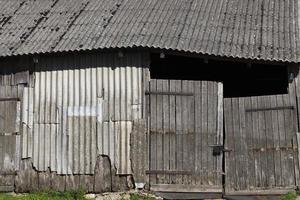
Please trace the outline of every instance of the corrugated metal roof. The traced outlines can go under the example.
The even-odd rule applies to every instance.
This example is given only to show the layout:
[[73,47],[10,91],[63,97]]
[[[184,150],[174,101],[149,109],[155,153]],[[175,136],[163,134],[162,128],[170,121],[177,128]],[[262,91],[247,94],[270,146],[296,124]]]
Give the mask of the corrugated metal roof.
[[220,56],[267,60],[277,61],[300,62],[299,8],[300,4],[298,0],[83,0],[79,1],[69,0],[0,0],[0,56],[7,56],[28,54],[111,48],[149,47],[170,50],[174,50]]

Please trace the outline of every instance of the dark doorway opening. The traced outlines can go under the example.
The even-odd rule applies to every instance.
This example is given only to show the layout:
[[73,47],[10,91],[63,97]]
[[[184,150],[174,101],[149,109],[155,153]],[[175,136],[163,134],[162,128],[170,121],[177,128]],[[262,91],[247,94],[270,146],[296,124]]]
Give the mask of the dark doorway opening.
[[187,80],[200,80],[221,81],[224,85],[224,97],[236,97],[255,96],[279,94],[286,94],[288,89],[288,77],[287,66],[279,65],[260,64],[234,61],[210,60],[198,58],[170,55],[166,55],[162,59],[160,54],[151,54],[150,74],[152,79],[164,79]]

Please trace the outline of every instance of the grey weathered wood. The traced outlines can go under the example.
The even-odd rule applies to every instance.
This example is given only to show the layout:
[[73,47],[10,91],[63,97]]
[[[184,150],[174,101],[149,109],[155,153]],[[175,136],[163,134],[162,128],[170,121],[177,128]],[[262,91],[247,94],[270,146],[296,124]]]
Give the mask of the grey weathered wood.
[[[170,184],[197,185],[201,188],[205,186],[216,186],[221,189],[222,170],[221,169],[222,162],[217,162],[218,158],[213,155],[211,145],[217,144],[217,138],[221,139],[220,133],[221,128],[217,126],[218,120],[218,102],[219,104],[219,112],[222,113],[222,100],[218,101],[218,87],[218,83],[214,82],[202,81],[161,80],[151,80],[148,92],[150,101],[149,109],[150,115],[150,171],[150,186],[154,184]],[[192,171],[194,174],[189,174],[171,173],[175,171]],[[219,115],[219,123],[222,123],[223,117]],[[194,95],[180,95],[190,93]],[[205,158],[205,166],[202,158]],[[171,95],[160,95],[166,93]],[[222,89],[219,93],[223,93]]]
[[291,93],[287,95],[280,95],[234,98],[226,98],[224,106],[225,116],[226,140],[226,148],[233,149],[234,155],[225,159],[226,181],[226,194],[232,194],[249,191],[259,191],[263,190],[268,191],[275,187],[289,188],[296,185],[295,161],[298,162],[298,158],[294,155],[298,145],[294,141],[296,131],[295,118],[295,102]]
[[[224,137],[223,136],[223,119],[224,121],[223,114],[223,85],[222,83],[218,83],[217,94],[218,94],[217,103],[217,138],[216,140],[218,145],[224,145],[223,142]],[[223,155],[220,155],[217,159],[216,164],[216,168],[219,172],[223,171],[222,163],[223,161]],[[217,182],[217,184],[221,186],[222,182],[221,178],[217,177],[216,176]]]
[[132,166],[132,172],[135,183],[146,183],[146,175],[145,173],[148,168],[147,163],[148,152],[147,149],[147,133],[146,124],[145,120],[135,120],[133,124],[133,128],[132,132],[130,136],[131,137],[130,144],[131,148],[130,149],[130,154]]
[[217,187],[217,188],[213,186],[209,187],[201,187],[193,185],[189,185],[175,184],[172,185],[168,184],[155,184],[151,186],[151,190],[156,192],[160,191],[167,192],[214,192],[218,193],[223,191],[221,189]]
[[[170,106],[169,97],[170,96],[163,96],[162,102],[163,116],[163,133],[164,131],[163,138],[163,169],[165,170],[169,170],[170,168],[170,136],[169,132],[170,132],[169,128],[170,124],[170,116],[169,118],[170,111],[169,104]],[[163,85],[162,91],[169,91],[169,81],[163,81],[162,85]],[[170,183],[170,176],[167,174],[165,174],[164,179],[164,183]]]
[[[155,170],[157,169],[156,165],[157,161],[156,154],[156,145],[157,147],[156,140],[156,134],[152,134],[153,129],[155,132],[157,128],[156,127],[156,105],[157,99],[155,95],[151,95],[150,98],[150,170]],[[150,90],[152,91],[156,91],[156,82],[152,81],[151,80],[150,86]],[[156,175],[150,175],[150,184],[156,184]]]
[[[164,134],[156,134],[156,145],[157,143],[156,150],[156,155],[157,161],[156,165],[157,169],[163,169],[164,163],[164,148],[163,144]],[[157,102],[156,107],[156,131],[161,132],[163,132],[163,96],[161,95],[157,95],[156,98]],[[163,90],[163,80],[156,80],[156,91],[158,91],[159,92]],[[165,180],[164,179],[165,177],[158,174],[157,177],[157,183],[164,183]]]
[[97,158],[94,175],[94,192],[99,193],[111,191],[112,188],[111,181],[112,176],[111,171],[111,167],[110,162],[108,157],[102,156],[98,156]]
[[[170,111],[169,116],[169,131],[175,133],[176,131],[176,96],[172,95],[171,95],[169,99],[169,107]],[[176,134],[171,134],[169,135],[170,143],[170,170],[176,170]],[[176,82],[172,80],[170,80],[169,87],[170,92],[175,92],[176,90]],[[174,184],[176,179],[176,175],[170,175],[170,184]]]

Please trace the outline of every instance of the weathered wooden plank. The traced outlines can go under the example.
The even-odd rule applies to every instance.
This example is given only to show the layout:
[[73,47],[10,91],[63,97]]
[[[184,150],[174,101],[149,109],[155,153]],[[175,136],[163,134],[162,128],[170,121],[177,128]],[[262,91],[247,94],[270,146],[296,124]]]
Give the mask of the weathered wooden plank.
[[201,115],[201,133],[202,131],[201,149],[202,157],[201,155],[202,161],[202,171],[203,169],[202,178],[202,184],[206,185],[210,184],[208,182],[208,175],[207,170],[209,166],[208,165],[208,155],[208,130],[208,87],[208,83],[204,81],[201,86],[202,86],[201,91],[202,92],[201,97],[201,106],[202,110]]
[[[258,141],[259,147],[263,149],[264,150],[260,152],[260,165],[261,181],[259,185],[261,187],[267,187],[267,155],[264,149],[266,149],[266,142],[267,138],[266,133],[266,123],[265,112],[258,112],[258,125],[259,131],[258,129],[259,139]],[[264,97],[257,97],[258,99],[258,107],[263,108],[267,107],[266,106]]]
[[242,150],[241,151],[241,146],[240,142],[241,142],[240,128],[239,109],[239,99],[237,98],[233,98],[232,101],[232,107],[233,125],[233,142],[235,161],[234,160],[235,168],[235,176],[236,178],[235,187],[238,191],[242,186],[242,184],[243,180],[241,179],[242,175],[241,162],[240,154]]
[[[223,143],[224,136],[222,135],[224,134],[223,131],[224,126],[223,121],[224,119],[223,114],[224,116],[223,107],[223,96],[224,98],[223,91],[223,83],[219,82],[218,84],[217,97],[217,144],[221,145],[225,145]],[[223,166],[222,168],[223,162],[223,154],[217,158],[216,168],[217,172],[222,172],[223,170]],[[217,173],[217,175],[216,180],[217,178],[216,184],[218,185],[222,185],[222,179],[219,173]]]
[[[191,111],[189,107],[189,102],[190,98],[188,97],[182,97],[181,99],[182,103],[181,105],[182,113],[181,111],[182,117],[182,132],[179,132],[179,134],[182,134],[182,168],[183,170],[187,170],[190,168],[189,157],[190,156],[192,156],[192,152],[188,152],[189,138],[189,131],[188,127],[189,121],[188,123],[189,117],[187,116],[192,114]],[[182,83],[182,92],[188,92],[189,90],[189,88],[188,81],[183,80]],[[182,176],[183,180],[183,184],[188,184],[189,180],[189,179],[188,175],[184,175]]]
[[[280,147],[280,143],[279,140],[280,136],[278,118],[278,111],[274,110],[272,112],[271,110],[272,120],[272,124],[273,142],[273,147],[276,148]],[[275,186],[277,186],[277,187],[282,185],[281,166],[281,154],[279,151],[275,151],[274,154],[274,166],[275,182]],[[271,103],[270,101],[271,106],[276,106],[277,103],[276,96],[272,96],[271,99]]]
[[94,174],[94,192],[99,193],[111,191],[112,187],[111,182],[111,175],[112,177],[111,171],[111,167],[109,158],[106,156],[98,156],[97,159]]
[[[274,156],[275,152],[268,152],[268,151],[266,152],[267,156],[267,185],[270,187],[274,187],[275,185],[275,165]],[[272,131],[273,129],[273,120],[272,111],[267,111],[265,112],[266,124],[266,148],[270,148],[274,147],[274,140]],[[269,96],[268,95],[266,104],[270,105],[272,98],[273,97]]]
[[[156,147],[157,169],[163,169],[164,159],[164,149],[163,142],[164,144],[163,138],[164,140],[163,134],[157,134],[156,137],[156,141],[157,145]],[[163,132],[163,96],[161,95],[157,95],[156,97],[157,102],[156,107],[156,131],[161,132]],[[162,91],[163,89],[163,80],[157,80],[156,83],[156,91]],[[165,179],[165,177],[158,174],[157,177],[157,183],[165,183],[164,177]]]
[[[183,143],[183,138],[182,129],[183,131],[182,122],[182,97],[180,96],[176,96],[175,103],[176,101],[176,166],[177,170],[183,170],[183,146],[182,141]],[[182,92],[182,82],[180,81],[176,81],[176,92]],[[176,183],[178,184],[182,184],[182,178],[184,178],[180,175],[176,176]]]
[[[188,97],[188,102],[187,109],[188,111],[187,116],[188,114],[187,121],[187,126],[188,134],[187,149],[188,155],[186,155],[187,159],[187,162],[189,166],[188,168],[194,171],[195,171],[195,98],[194,96],[192,97]],[[188,84],[188,91],[190,92],[194,92],[194,81],[189,81]],[[193,182],[193,177],[194,176],[190,175],[188,177],[188,184],[192,184]]]
[[216,169],[215,164],[216,157],[213,157],[213,148],[209,148],[209,145],[213,145],[216,144],[216,136],[217,132],[216,121],[217,118],[216,113],[217,102],[215,101],[217,100],[215,91],[215,83],[213,82],[207,82],[207,133],[207,143],[205,147],[207,150],[207,173],[208,183],[215,184],[215,178],[216,172],[215,174]]
[[[170,136],[169,134],[170,144],[170,156],[169,154],[170,162],[170,170],[176,170],[176,97],[173,95],[172,94],[169,98],[169,128]],[[170,80],[169,87],[169,91],[172,92],[176,91],[176,82],[172,80]],[[176,180],[176,175],[170,175],[170,184],[174,184]]]
[[[279,143],[280,147],[286,145],[285,138],[285,136],[286,134],[284,125],[285,121],[284,110],[279,110],[278,113],[279,132]],[[286,185],[287,183],[287,175],[288,177],[287,171],[286,164],[288,161],[287,155],[285,151],[281,151],[281,168],[282,182],[282,186]],[[283,104],[283,99],[282,95],[277,95],[277,104],[278,106],[282,106]]]
[[[253,113],[252,117],[253,123],[252,129],[253,131],[253,145],[254,143],[256,148],[261,148],[260,143],[259,126],[258,113]],[[255,171],[255,187],[259,187],[261,182],[261,172],[260,165],[261,167],[260,160],[260,152],[258,152],[258,153],[254,155]],[[258,97],[251,97],[251,102],[252,108],[256,108],[258,103],[257,98]]]
[[155,184],[150,187],[151,191],[155,191],[156,192],[160,191],[167,192],[188,192],[192,193],[203,192],[216,192],[214,193],[222,192],[222,189],[218,188],[213,187],[215,186],[205,187],[206,186],[202,187],[189,185],[175,184],[172,185],[168,184]]
[[194,183],[197,185],[201,184],[202,174],[201,174],[203,166],[202,165],[202,138],[203,132],[201,132],[201,128],[202,122],[201,123],[202,117],[201,119],[202,108],[202,104],[201,100],[202,96],[202,90],[201,92],[202,86],[201,88],[202,81],[201,83],[200,81],[195,83],[194,91],[195,95],[195,150],[194,148],[195,154],[195,168]]
[[[150,98],[150,170],[155,170],[157,169],[156,162],[157,164],[156,151],[156,145],[157,147],[156,140],[157,134],[152,134],[152,131],[156,131],[157,127],[156,129],[156,108],[157,100],[155,95],[151,95]],[[156,82],[152,80],[150,83],[150,90],[152,91],[156,91]],[[150,182],[151,184],[155,184],[157,183],[156,176],[157,175],[150,175]]]
[[[162,99],[163,103],[162,107],[163,111],[163,133],[164,131],[163,140],[163,170],[169,170],[170,168],[170,133],[171,135],[169,127],[170,125],[170,107],[169,109],[170,103],[169,96],[163,96]],[[168,80],[164,80],[162,84],[162,91],[169,91],[169,82]],[[165,175],[164,178],[164,183],[170,183],[170,177],[169,175]]]
[[130,138],[131,136],[130,149],[130,156],[132,167],[132,172],[135,183],[143,183],[145,184],[147,180],[146,179],[147,177],[145,173],[147,169],[148,171],[147,160],[148,155],[147,148],[147,134],[146,124],[145,120],[141,119],[139,120],[135,120],[133,124],[133,128]]
[[[245,112],[246,128],[246,132],[245,130],[246,136],[247,146],[248,162],[248,166],[247,164],[248,169],[248,173],[252,175],[249,176],[249,174],[247,178],[247,183],[248,189],[250,189],[254,188],[255,184],[255,158],[254,160],[255,155],[253,151],[249,151],[249,149],[254,148],[255,142],[254,144],[253,135],[253,114],[252,112],[250,113]],[[252,98],[249,97],[245,98],[245,108],[251,108],[251,99]]]

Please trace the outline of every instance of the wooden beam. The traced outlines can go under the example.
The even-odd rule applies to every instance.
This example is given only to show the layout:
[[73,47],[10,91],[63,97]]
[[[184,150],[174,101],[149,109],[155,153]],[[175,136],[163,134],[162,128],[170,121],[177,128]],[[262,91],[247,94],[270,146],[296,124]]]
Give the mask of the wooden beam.
[[175,171],[171,170],[146,170],[146,174],[165,174],[180,175],[191,175],[194,173],[191,171],[185,171],[173,170]]
[[216,193],[222,193],[222,187],[210,186],[205,187],[205,186],[196,185],[192,185],[174,184],[152,184],[150,188],[151,191],[158,192],[188,192],[195,193],[199,192]]
[[259,196],[276,195],[280,195],[285,194],[289,192],[294,192],[296,189],[296,187],[292,188],[277,188],[262,190],[257,190],[249,191],[250,190],[243,191],[239,191],[227,192],[226,191],[225,196],[239,196],[243,195],[252,196]]

